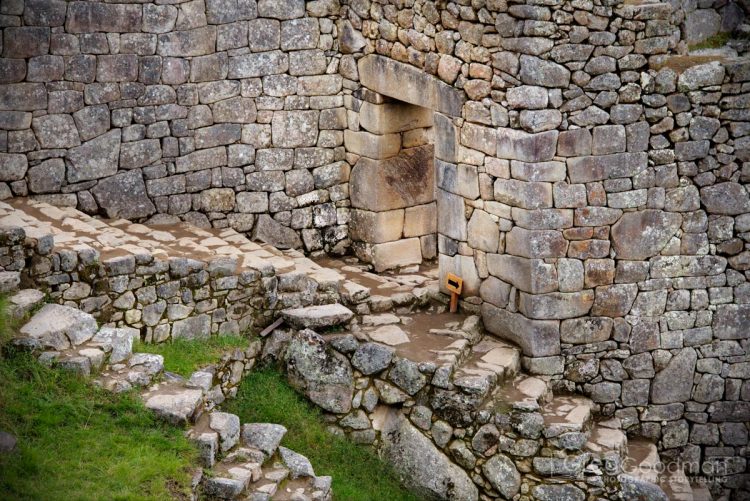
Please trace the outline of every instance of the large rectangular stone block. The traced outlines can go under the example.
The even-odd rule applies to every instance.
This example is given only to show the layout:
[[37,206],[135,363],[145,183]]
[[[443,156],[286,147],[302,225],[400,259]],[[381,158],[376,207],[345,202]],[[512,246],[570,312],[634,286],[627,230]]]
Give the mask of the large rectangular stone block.
[[648,155],[644,152],[636,153],[621,153],[609,155],[592,156],[569,158],[567,162],[569,175],[571,183],[582,183],[634,176],[648,167]]
[[410,238],[386,243],[376,244],[372,246],[372,262],[376,272],[381,272],[390,269],[417,264],[421,263],[422,259],[421,247],[419,238]]
[[140,31],[142,15],[141,4],[116,4],[82,1],[80,2],[71,2],[68,7],[68,12],[66,24],[66,32],[71,33],[115,32],[119,33],[136,32]]
[[427,204],[408,208],[405,211],[404,226],[403,232],[405,237],[410,237],[434,234],[437,230],[437,210],[436,203]]
[[[207,55],[215,51],[217,31],[215,26],[206,26],[190,30],[176,31],[159,35],[158,37],[157,54],[164,56],[187,57]],[[231,63],[232,59],[230,59],[230,71],[231,69]]]
[[432,158],[432,146],[426,146],[402,150],[398,156],[378,161],[364,157],[360,158],[351,173],[350,180],[351,201],[353,207],[377,212],[414,206],[429,203],[435,200],[434,165]]
[[19,111],[32,111],[47,108],[47,94],[45,85],[42,83],[15,83],[0,85],[0,110]]
[[506,253],[531,258],[542,258],[565,257],[567,252],[568,242],[564,238],[561,231],[543,230],[528,230],[515,226],[511,231],[506,234]]
[[553,207],[552,183],[518,181],[514,179],[499,179],[494,182],[494,194],[495,200],[504,203],[513,207],[518,207],[526,209],[532,209],[549,208]]
[[175,165],[177,173],[181,173],[208,169],[227,165],[226,147],[220,146],[213,148],[200,150],[181,157],[177,159]]
[[437,191],[437,203],[438,223],[437,228],[438,232],[455,240],[466,241],[468,237],[467,224],[465,213],[464,197],[439,189]]
[[4,30],[2,53],[4,58],[16,58],[21,59],[48,54],[50,46],[50,29],[45,27],[6,27]]
[[465,98],[462,92],[415,67],[378,55],[370,54],[359,60],[358,66],[361,83],[364,87],[390,97],[449,115],[455,117],[460,116]]
[[552,356],[560,354],[560,322],[556,320],[531,320],[518,313],[513,313],[484,302],[481,307],[482,317],[485,327],[488,331],[520,346],[524,355],[531,357],[537,357]]
[[487,265],[489,273],[514,286],[518,289],[530,293],[546,293],[556,291],[558,287],[558,276],[554,265],[547,264],[541,259],[530,259],[512,255],[487,253]]
[[375,104],[365,101],[360,108],[359,117],[360,126],[371,133],[382,135],[433,126],[433,111],[422,107],[403,103],[393,103]]
[[351,219],[349,225],[351,239],[371,243],[382,243],[398,240],[402,237],[404,222],[404,209],[381,212],[375,212],[357,209],[351,210]]
[[497,157],[503,159],[518,160],[526,162],[540,162],[552,160],[557,149],[558,131],[548,131],[536,134],[532,134],[519,130],[504,128],[497,128]]
[[396,156],[399,152],[401,144],[401,138],[400,134],[396,133],[381,135],[372,134],[365,131],[360,131],[344,130],[344,142],[347,151],[362,156],[373,159],[386,159]]
[[288,69],[288,58],[286,54],[277,50],[272,51],[262,52],[231,57],[229,59],[229,65],[228,78],[232,79],[257,77],[285,73]]
[[439,254],[439,267],[440,275],[439,280],[440,288],[443,293],[449,293],[445,287],[447,274],[451,273],[460,277],[463,279],[463,286],[462,297],[478,296],[481,282],[473,256],[458,255],[450,256]]
[[518,310],[527,317],[535,319],[545,319],[550,320],[574,318],[586,315],[590,310],[594,301],[594,290],[583,290],[585,291],[567,293],[561,292],[555,292],[547,294],[529,294],[522,292],[519,295]]

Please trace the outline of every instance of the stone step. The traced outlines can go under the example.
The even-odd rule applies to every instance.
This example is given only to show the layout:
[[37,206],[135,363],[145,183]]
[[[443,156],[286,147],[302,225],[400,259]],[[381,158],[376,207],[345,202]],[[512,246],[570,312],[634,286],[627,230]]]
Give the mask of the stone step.
[[346,323],[354,317],[354,313],[349,309],[339,303],[313,306],[282,310],[281,315],[288,324],[298,329],[302,329],[306,328],[315,329],[327,328],[341,325]]
[[515,409],[525,411],[539,411],[544,404],[549,401],[552,396],[548,380],[542,377],[519,374],[512,378],[507,380],[495,390],[485,406],[488,410],[492,410],[503,414]]
[[178,425],[195,422],[200,415],[203,401],[203,391],[199,389],[189,388],[180,383],[166,382],[154,385],[141,395],[146,407],[154,412],[157,416],[174,425]]
[[589,398],[577,395],[554,395],[549,402],[542,407],[542,414],[544,418],[545,426],[548,430],[581,431],[585,431],[591,423],[593,402]]
[[24,318],[43,304],[45,299],[45,294],[39,290],[33,289],[24,289],[16,292],[9,299],[8,312],[11,317],[19,320]]

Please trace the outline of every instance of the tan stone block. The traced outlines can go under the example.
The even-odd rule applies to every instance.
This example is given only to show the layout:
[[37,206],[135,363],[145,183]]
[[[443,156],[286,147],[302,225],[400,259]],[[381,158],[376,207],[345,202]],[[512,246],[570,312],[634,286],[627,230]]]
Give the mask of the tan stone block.
[[358,131],[344,130],[344,142],[347,151],[359,155],[373,159],[384,159],[396,156],[399,152],[401,145],[401,138],[400,134],[375,135],[365,131]]
[[359,121],[361,127],[374,134],[382,135],[427,127],[431,127],[433,123],[433,112],[426,108],[405,103],[395,103],[375,104],[365,101],[360,108]]
[[460,116],[465,98],[464,93],[441,81],[418,68],[378,55],[370,54],[359,60],[358,65],[360,80],[363,86],[384,95],[406,102],[417,105],[452,116]]
[[407,148],[416,147],[433,143],[434,141],[432,128],[421,128],[404,132],[402,136],[402,147]]
[[394,241],[400,239],[404,228],[404,209],[381,212],[377,212],[355,209],[351,213],[351,220],[349,226],[351,239],[372,243],[380,243]]
[[421,247],[419,238],[412,238],[386,243],[376,244],[372,246],[372,262],[376,271],[379,272],[404,266],[419,264],[422,262],[422,258]]
[[378,161],[364,157],[360,158],[351,173],[350,180],[351,203],[353,207],[375,211],[383,211],[409,207],[433,202],[435,198],[433,149],[430,145],[404,150],[396,157]]
[[543,259],[530,259],[504,254],[496,254],[488,253],[487,258],[487,265],[490,274],[497,277],[523,291],[531,293],[544,293],[556,291],[558,285],[558,276],[554,265],[544,263]]
[[437,228],[437,211],[435,203],[434,203],[407,208],[405,212],[405,216],[403,232],[405,237],[410,237],[426,235],[435,233]]

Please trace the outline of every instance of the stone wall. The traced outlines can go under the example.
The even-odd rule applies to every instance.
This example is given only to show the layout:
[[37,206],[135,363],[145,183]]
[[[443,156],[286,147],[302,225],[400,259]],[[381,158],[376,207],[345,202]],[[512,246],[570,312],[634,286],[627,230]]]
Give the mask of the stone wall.
[[43,290],[47,295],[47,301],[67,305],[91,314],[104,326],[136,328],[140,332],[142,341],[159,343],[171,339],[205,339],[214,335],[237,335],[260,330],[274,320],[279,309],[306,306],[316,302],[337,301],[338,291],[321,288],[293,272],[278,277],[271,265],[257,269],[239,265],[236,257],[221,257],[208,261],[180,258],[162,259],[147,253],[103,257],[92,247],[80,246],[79,250],[53,248],[51,235],[40,238],[27,237],[22,228],[1,228],[0,233],[0,270],[20,273],[20,286]]
[[[686,43],[685,9],[662,3],[564,0],[560,2],[378,1],[193,1],[169,5],[28,1],[2,2],[3,37],[0,106],[0,186],[4,196],[29,194],[105,215],[169,222],[176,217],[200,224],[234,228],[282,246],[339,252],[350,246],[381,269],[412,264],[430,255],[434,231],[442,276],[451,271],[464,278],[464,305],[481,311],[487,329],[521,346],[527,371],[552,376],[558,387],[590,394],[601,414],[619,416],[631,433],[655,439],[667,455],[709,465],[717,457],[739,457],[735,482],[743,482],[750,406],[748,269],[750,148],[748,121],[750,64],[742,60],[701,64],[672,57]],[[432,153],[435,158],[434,207],[427,191],[410,190],[401,176]],[[422,118],[404,127],[380,121],[392,105]],[[385,186],[405,188],[400,200]]]
[[337,10],[324,1],[307,3],[302,0],[197,0],[164,4],[73,2],[58,0],[7,0],[0,9],[0,198],[28,195],[57,204],[73,206],[88,213],[138,220],[151,218],[161,222],[184,220],[200,226],[231,227],[284,247],[341,252],[348,246],[348,166],[343,147],[343,130],[346,124],[335,39]]
[[[681,47],[682,12],[665,3],[564,2],[548,5],[482,2],[482,8],[456,3],[353,3],[345,10],[345,17],[363,35],[364,56],[344,74],[377,94],[363,93],[365,103],[381,95],[433,109],[436,165],[438,250],[442,277],[450,270],[464,278],[466,306],[480,304],[487,329],[522,346],[526,370],[555,377],[558,387],[591,395],[600,414],[619,416],[631,434],[653,438],[668,457],[710,466],[719,457],[741,457],[747,443],[747,428],[738,424],[750,420],[748,353],[750,311],[747,307],[747,230],[743,222],[750,208],[747,187],[747,82],[749,64],[746,60],[717,62],[673,57]],[[728,482],[737,488],[747,477],[739,474]],[[746,472],[746,463],[738,458],[736,474]],[[464,92],[455,102],[449,85]],[[461,112],[447,111],[454,102]]]

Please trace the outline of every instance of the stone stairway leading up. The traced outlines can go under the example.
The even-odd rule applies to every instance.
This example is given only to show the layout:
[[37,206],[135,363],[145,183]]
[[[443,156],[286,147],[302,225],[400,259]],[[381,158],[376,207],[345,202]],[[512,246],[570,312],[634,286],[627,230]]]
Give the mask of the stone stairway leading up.
[[[140,392],[145,405],[159,417],[176,426],[190,426],[186,434],[199,447],[202,470],[198,470],[195,494],[202,499],[240,499],[250,501],[287,500],[330,500],[332,495],[330,477],[316,476],[310,461],[302,455],[280,445],[286,430],[283,426],[272,424],[241,424],[237,415],[211,410],[225,399],[221,383],[215,384],[218,375],[214,367],[198,370],[187,379],[164,371],[164,360],[161,355],[132,352],[133,343],[139,336],[138,329],[98,327],[95,319],[89,314],[68,306],[44,303],[45,295],[33,288],[13,292],[9,299],[10,317],[22,319],[32,314],[12,342],[17,346],[33,350],[43,364],[94,378],[94,383],[110,391],[119,392],[135,389]],[[249,347],[231,362],[232,369],[240,362],[239,375],[252,367],[254,358],[260,351],[260,343],[248,341]]]

